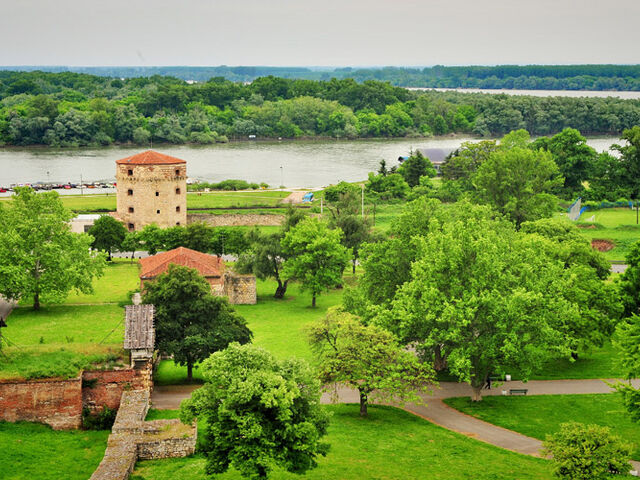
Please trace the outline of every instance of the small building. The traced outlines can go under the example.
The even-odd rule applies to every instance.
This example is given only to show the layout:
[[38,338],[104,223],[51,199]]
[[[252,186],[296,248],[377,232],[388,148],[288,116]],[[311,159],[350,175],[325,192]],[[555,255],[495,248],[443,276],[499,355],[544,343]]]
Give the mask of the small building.
[[140,277],[142,290],[144,287],[144,283],[152,280],[168,270],[170,263],[196,269],[207,281],[210,285],[212,294],[220,296],[227,296],[230,304],[257,304],[256,281],[255,275],[241,275],[226,270],[224,262],[220,257],[203,253],[183,247],[178,248],[149,257],[140,259],[141,269]]
[[[433,166],[436,170],[438,175],[442,174],[441,173],[441,167],[444,162],[445,164],[446,158],[455,150],[452,148],[420,148],[416,149],[426,158],[429,159]],[[400,156],[397,161],[401,164],[405,161],[409,159],[409,156]]]
[[99,219],[101,215],[99,214],[79,214],[71,220],[71,231],[75,233],[84,233],[88,232],[93,225],[94,225],[95,221]]
[[152,359],[155,346],[154,305],[125,305],[125,330],[124,349],[130,351],[132,367],[139,369],[145,368]]
[[117,199],[117,216],[130,231],[140,230],[146,225],[154,223],[163,228],[179,225],[186,225],[186,178],[186,161],[174,157],[149,150],[116,161]]

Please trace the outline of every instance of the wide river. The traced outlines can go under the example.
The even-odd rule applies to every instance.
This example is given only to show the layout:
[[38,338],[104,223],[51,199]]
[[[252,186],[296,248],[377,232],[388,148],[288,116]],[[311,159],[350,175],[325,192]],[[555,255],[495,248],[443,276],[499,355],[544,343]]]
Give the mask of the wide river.
[[[422,139],[335,141],[240,142],[207,146],[183,146],[167,145],[157,146],[154,150],[186,160],[188,176],[193,179],[208,181],[219,181],[225,179],[241,179],[253,182],[265,182],[272,186],[283,185],[290,188],[303,187],[323,187],[341,180],[356,181],[365,179],[368,172],[377,170],[380,160],[385,159],[390,166],[397,163],[397,158],[408,154],[412,148],[435,148],[447,151],[455,149],[464,141],[477,141],[477,139],[448,137],[446,138]],[[63,149],[35,148],[0,148],[0,186],[8,186],[12,184],[45,182],[66,183],[80,183],[81,176],[84,182],[115,181],[115,161],[139,152],[143,148],[117,147],[101,148]],[[615,137],[589,138],[588,143],[599,151],[604,151],[619,140]],[[73,190],[64,193],[79,193]]]
[[530,90],[508,89],[491,89],[469,88],[439,88],[417,87],[408,87],[409,90],[417,90],[424,91],[431,90],[445,92],[450,91],[464,93],[474,93],[501,94],[521,96],[552,97],[594,97],[601,98],[614,97],[624,99],[640,99],[640,91],[610,91],[606,90],[600,91],[578,90]]

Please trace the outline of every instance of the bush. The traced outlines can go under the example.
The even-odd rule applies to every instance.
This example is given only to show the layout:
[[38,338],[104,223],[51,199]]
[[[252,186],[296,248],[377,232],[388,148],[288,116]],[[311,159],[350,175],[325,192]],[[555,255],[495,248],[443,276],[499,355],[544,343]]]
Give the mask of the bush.
[[102,410],[96,413],[92,413],[88,407],[83,408],[82,417],[83,430],[111,430],[117,414],[117,409],[112,409],[105,405],[104,405]]
[[606,479],[611,474],[625,474],[632,469],[629,463],[631,452],[631,446],[625,443],[618,437],[611,434],[609,428],[596,425],[585,425],[572,422],[561,424],[561,430],[553,435],[548,435],[543,444],[543,454],[552,455],[555,466],[554,472],[557,477],[564,479],[581,480]]

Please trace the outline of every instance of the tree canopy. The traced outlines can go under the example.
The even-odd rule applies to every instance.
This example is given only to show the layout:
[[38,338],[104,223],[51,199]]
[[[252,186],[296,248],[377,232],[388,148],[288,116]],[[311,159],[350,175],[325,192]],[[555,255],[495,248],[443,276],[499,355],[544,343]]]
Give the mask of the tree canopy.
[[106,251],[108,255],[108,260],[111,260],[111,254],[113,249],[120,249],[126,235],[127,231],[122,222],[119,221],[109,215],[101,215],[94,223],[88,232],[94,239],[92,245],[94,249]]

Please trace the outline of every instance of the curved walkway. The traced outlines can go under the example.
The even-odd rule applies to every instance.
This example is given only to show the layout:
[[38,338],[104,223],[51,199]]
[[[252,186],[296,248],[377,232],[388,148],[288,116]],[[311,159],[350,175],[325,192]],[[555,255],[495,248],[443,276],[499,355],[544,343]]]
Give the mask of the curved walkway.
[[[435,424],[487,443],[525,455],[539,456],[542,441],[483,421],[447,406],[442,399],[472,395],[469,384],[450,382],[441,382],[438,388],[434,390],[433,395],[424,397],[427,405],[406,404],[402,408]],[[604,382],[615,382],[615,379],[602,380],[598,379],[585,379],[581,380],[557,380],[520,382],[516,381],[506,382],[490,390],[483,390],[483,396],[502,395],[503,390],[524,388],[528,389],[528,395],[611,393],[612,389]],[[179,408],[181,399],[188,398],[197,385],[173,386],[156,387],[151,398],[154,408],[165,409]],[[341,403],[359,403],[359,396],[356,390],[346,387],[340,387],[337,392],[337,401]],[[322,398],[322,403],[332,403],[336,397],[326,392]],[[633,468],[640,471],[640,462],[632,461]],[[639,380],[633,382],[636,387],[640,386]]]

